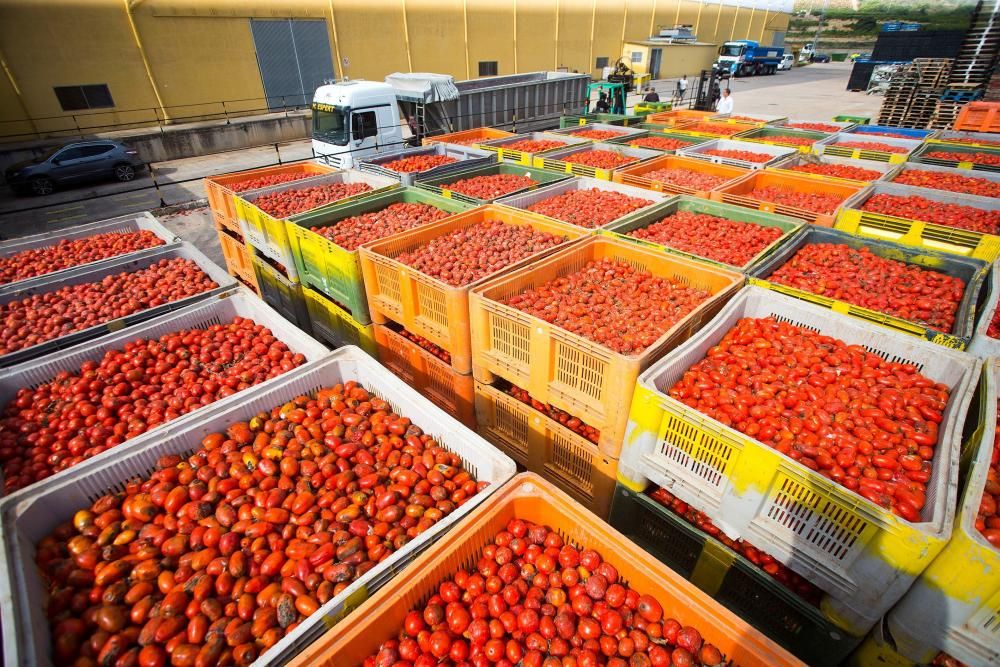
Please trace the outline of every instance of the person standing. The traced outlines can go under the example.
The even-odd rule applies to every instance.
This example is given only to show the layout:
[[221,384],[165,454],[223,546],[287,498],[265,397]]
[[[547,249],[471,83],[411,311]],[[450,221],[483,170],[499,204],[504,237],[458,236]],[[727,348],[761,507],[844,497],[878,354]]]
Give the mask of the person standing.
[[646,93],[643,99],[644,102],[659,102],[660,98],[657,92],[650,86],[646,88]]
[[731,115],[733,113],[734,105],[734,101],[729,88],[722,91],[722,96],[717,105],[717,110],[719,114]]
[[682,102],[686,94],[686,90],[688,82],[687,81],[686,75],[683,75],[681,79],[678,82],[678,87],[680,94],[680,98]]

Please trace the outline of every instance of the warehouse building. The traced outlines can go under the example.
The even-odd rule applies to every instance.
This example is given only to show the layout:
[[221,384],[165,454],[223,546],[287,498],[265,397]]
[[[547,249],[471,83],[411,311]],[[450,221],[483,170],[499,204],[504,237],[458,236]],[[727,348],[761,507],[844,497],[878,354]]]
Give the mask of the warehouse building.
[[695,72],[713,62],[717,44],[733,38],[782,43],[792,0],[284,0],[271,2],[246,0],[0,0],[0,140],[29,139],[46,132],[83,127],[96,131],[136,124],[192,120],[262,112],[307,103],[317,84],[340,77],[379,79],[392,72],[442,72],[461,79],[561,68],[589,73],[597,79],[622,56],[642,71],[648,39],[663,26],[690,25],[697,42],[665,45],[655,61],[657,75],[666,77]]

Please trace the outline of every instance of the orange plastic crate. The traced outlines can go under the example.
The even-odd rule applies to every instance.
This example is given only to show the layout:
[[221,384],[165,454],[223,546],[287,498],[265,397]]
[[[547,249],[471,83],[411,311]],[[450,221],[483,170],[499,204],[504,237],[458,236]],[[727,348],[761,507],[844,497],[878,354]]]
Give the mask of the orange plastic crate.
[[499,221],[510,225],[529,226],[536,230],[562,235],[570,242],[590,234],[588,230],[553,220],[540,215],[496,205],[485,205],[443,220],[360,246],[360,258],[371,318],[376,325],[394,321],[413,333],[425,338],[452,354],[452,367],[462,375],[472,371],[468,292],[474,286],[558,250],[561,245],[536,254],[470,284],[457,287],[421,273],[395,260],[398,256],[453,230],[461,229],[489,220]]
[[545,478],[602,519],[607,519],[617,480],[618,459],[603,455],[595,444],[546,415],[496,387],[475,382],[475,407],[479,434],[526,469]]
[[443,410],[473,430],[476,426],[474,403],[474,382],[472,376],[459,374],[445,362],[389,327],[375,324],[374,333],[379,362]]
[[717,113],[710,111],[703,111],[680,109],[667,111],[651,114],[646,117],[645,122],[650,123],[674,126],[695,121],[707,119]]
[[242,237],[224,229],[218,229],[218,235],[228,273],[248,284],[253,286],[254,290],[259,293],[259,289],[250,254]]
[[665,617],[675,618],[683,625],[696,626],[706,641],[715,645],[732,664],[744,667],[777,667],[803,664],[789,653],[614,529],[588,512],[564,493],[535,474],[525,473],[516,476],[474,510],[406,568],[354,611],[347,622],[338,624],[289,663],[290,667],[351,667],[362,664],[365,658],[376,653],[383,642],[397,637],[407,613],[437,591],[439,584],[457,571],[476,563],[486,545],[515,518],[545,525],[558,532],[565,541],[582,549],[593,549],[617,569],[622,580],[642,594],[652,595],[661,604]]
[[[422,145],[428,145],[440,143],[453,143],[464,145],[474,146],[481,141],[486,141],[511,137],[515,134],[504,130],[487,127],[476,128],[457,132],[427,137],[422,140]],[[471,141],[475,141],[475,143],[468,143]]]
[[748,174],[751,170],[728,165],[717,164],[694,158],[671,155],[666,155],[642,163],[617,170],[612,181],[670,194],[684,194],[709,199],[711,191],[691,188],[646,178],[644,174],[661,169],[682,169],[721,177],[729,179],[723,186]]
[[[474,377],[483,384],[492,384],[500,377],[525,390],[535,399],[565,411],[600,431],[599,451],[617,459],[622,446],[636,380],[641,371],[696,332],[715,315],[745,281],[740,273],[604,236],[591,237],[540,260],[479,285],[470,292],[469,303],[472,327]],[[669,278],[710,292],[711,296],[638,355],[625,355],[500,302],[507,298],[582,269],[589,262],[608,258],[623,261],[660,277]]]
[[955,130],[996,133],[1000,132],[1000,102],[971,102],[963,107],[952,127]]
[[[738,181],[726,184],[712,192],[711,197],[714,200],[802,219],[817,226],[832,227],[843,204],[848,198],[869,186],[862,183],[856,183],[840,180],[825,180],[764,170],[752,172]],[[802,208],[758,200],[749,195],[754,188],[776,186],[807,193],[829,193],[842,197],[842,203],[831,213],[817,213]]]
[[239,222],[235,209],[233,198],[235,193],[229,186],[251,179],[270,175],[292,173],[305,173],[311,175],[320,175],[337,171],[333,168],[316,162],[300,162],[292,164],[275,166],[206,177],[204,183],[210,209],[213,214],[217,228],[223,227],[232,231],[239,231]]
[[735,134],[759,128],[759,123],[735,121],[710,121],[703,118],[678,125],[674,131],[678,133],[694,136],[705,136],[729,139],[733,139]]

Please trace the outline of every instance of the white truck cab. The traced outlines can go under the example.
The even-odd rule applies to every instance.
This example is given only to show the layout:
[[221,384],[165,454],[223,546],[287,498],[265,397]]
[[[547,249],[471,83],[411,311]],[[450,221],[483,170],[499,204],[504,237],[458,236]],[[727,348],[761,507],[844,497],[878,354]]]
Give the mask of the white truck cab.
[[313,138],[312,147],[317,159],[338,168],[351,168],[357,161],[378,153],[398,151],[405,148],[397,99],[393,87],[386,83],[360,80],[355,80],[320,86],[315,92],[312,107]]

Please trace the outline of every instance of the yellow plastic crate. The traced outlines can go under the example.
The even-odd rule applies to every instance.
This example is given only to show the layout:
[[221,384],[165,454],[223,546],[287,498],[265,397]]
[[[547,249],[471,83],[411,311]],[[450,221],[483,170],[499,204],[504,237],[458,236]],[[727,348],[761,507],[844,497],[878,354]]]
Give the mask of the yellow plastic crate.
[[371,356],[377,358],[377,350],[374,333],[374,325],[360,323],[353,319],[348,311],[321,293],[306,286],[301,286],[310,325],[315,337],[335,347],[350,345],[358,346]]
[[962,229],[947,227],[931,223],[863,211],[859,209],[843,208],[838,217],[834,228],[865,237],[890,240],[910,246],[971,257],[992,262],[1000,256],[1000,237]]
[[251,248],[251,258],[261,297],[266,303],[277,311],[289,321],[304,329],[309,330],[309,317],[305,302],[301,285],[282,271],[273,261],[257,252]]
[[[868,135],[861,133],[840,133],[832,142],[813,146],[813,152],[817,154],[890,163],[891,164],[900,164],[907,161],[911,153],[922,145],[921,141],[889,137]],[[907,148],[907,153],[895,153],[886,151],[862,149],[851,147],[841,147],[836,144],[841,141],[877,142]]]
[[[605,180],[611,180],[615,172],[620,169],[633,166],[662,155],[661,151],[633,147],[622,144],[616,144],[600,142],[595,142],[570,147],[534,156],[534,166],[556,172],[561,172]],[[609,169],[599,168],[567,161],[563,159],[576,153],[589,150],[598,150],[614,152],[624,156],[637,158],[636,160],[615,168]]]
[[[779,294],[749,285],[728,303],[711,324],[645,372],[636,385],[625,445],[619,463],[619,482],[639,492],[651,484],[664,487],[696,509],[704,512],[729,535],[755,544],[827,592],[819,607],[826,617],[852,635],[861,636],[899,600],[947,542],[952,530],[962,429],[978,377],[980,362],[970,355],[940,347]],[[909,523],[764,444],[690,408],[666,394],[670,387],[743,317],[777,317],[863,347],[881,356],[917,366],[925,376],[952,388],[945,411],[921,523]]]

